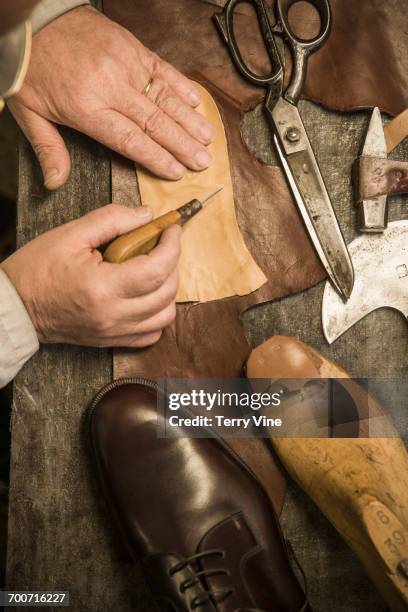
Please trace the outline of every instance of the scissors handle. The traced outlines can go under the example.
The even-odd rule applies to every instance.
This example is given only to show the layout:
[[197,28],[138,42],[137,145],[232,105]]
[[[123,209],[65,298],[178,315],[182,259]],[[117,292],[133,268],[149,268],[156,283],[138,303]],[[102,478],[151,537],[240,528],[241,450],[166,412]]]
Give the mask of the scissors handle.
[[[226,44],[228,47],[235,65],[245,79],[257,86],[266,87],[272,87],[283,83],[283,71],[268,14],[272,10],[265,4],[264,0],[228,0],[222,12],[218,14],[214,15],[214,19]],[[255,8],[257,15],[262,35],[271,65],[271,72],[264,76],[256,74],[245,64],[235,37],[233,22],[235,8],[240,4],[250,4]]]
[[277,24],[273,31],[277,34],[281,35],[287,43],[291,51],[293,63],[293,72],[290,84],[284,96],[287,101],[296,105],[300,97],[306,76],[308,57],[322,47],[326,41],[330,33],[332,20],[331,10],[329,0],[305,0],[315,7],[319,14],[320,20],[320,30],[317,36],[311,39],[307,40],[302,39],[295,35],[289,23],[289,9],[300,0],[276,0]]
[[[332,19],[329,0],[305,0],[310,4],[314,6],[319,13],[320,21],[320,31],[316,37],[308,40],[302,39],[295,35],[289,23],[289,9],[300,0],[276,0],[276,22],[274,26],[271,25],[275,18],[271,7],[263,0],[228,0],[222,12],[214,16],[215,21],[237,67],[244,78],[256,86],[273,88],[278,95],[273,96],[274,100],[282,94],[278,89],[283,87],[283,69],[274,35],[278,35],[284,39],[290,48],[293,61],[293,72],[290,84],[284,96],[286,100],[295,105],[299,100],[306,76],[308,56],[323,46],[330,33]],[[245,64],[235,37],[233,23],[235,9],[241,3],[250,4],[255,8],[260,28],[271,65],[271,72],[264,76],[255,73]]]

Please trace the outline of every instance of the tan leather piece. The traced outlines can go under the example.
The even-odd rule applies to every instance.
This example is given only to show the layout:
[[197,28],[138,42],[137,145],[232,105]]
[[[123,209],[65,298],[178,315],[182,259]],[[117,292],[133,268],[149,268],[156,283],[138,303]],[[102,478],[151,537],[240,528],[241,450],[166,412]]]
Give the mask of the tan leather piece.
[[[332,523],[360,559],[370,577],[393,611],[401,612],[408,607],[408,584],[402,572],[398,569],[399,563],[408,557],[408,454],[403,442],[375,399],[369,396],[371,413],[377,415],[382,428],[388,426],[388,437],[364,438],[367,433],[365,423],[361,424],[359,438],[324,439],[312,438],[271,438],[272,444],[287,471],[313,500]],[[255,349],[247,362],[247,374],[249,378],[266,377],[274,380],[282,378],[308,378],[316,374],[325,378],[342,378],[358,407],[367,401],[366,392],[352,380],[347,380],[348,375],[344,370],[295,338],[275,337]],[[370,433],[375,433],[377,418],[370,425]],[[311,407],[303,406],[311,414]]]
[[387,147],[389,153],[395,149],[408,135],[408,109],[406,109],[386,125],[385,124],[384,130]]
[[213,162],[208,169],[201,172],[188,171],[185,177],[178,182],[162,180],[141,168],[137,167],[137,177],[142,204],[152,207],[157,217],[177,208],[195,198],[204,199],[218,188],[223,187],[222,191],[209,201],[205,208],[184,226],[182,238],[182,252],[179,264],[179,290],[176,298],[177,302],[204,302],[239,295],[247,295],[260,287],[268,280],[252,257],[242,238],[235,214],[234,197],[224,127],[216,103],[202,85],[196,84],[203,100],[197,110],[209,119],[216,132],[215,140],[207,147],[213,158]]

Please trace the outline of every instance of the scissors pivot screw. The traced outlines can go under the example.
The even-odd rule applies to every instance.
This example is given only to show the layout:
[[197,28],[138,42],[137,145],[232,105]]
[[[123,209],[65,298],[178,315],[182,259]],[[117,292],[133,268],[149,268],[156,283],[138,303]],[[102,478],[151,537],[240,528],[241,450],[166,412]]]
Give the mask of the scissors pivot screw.
[[285,137],[289,142],[294,143],[299,141],[301,136],[300,130],[298,128],[294,127],[289,127],[291,128],[288,128],[285,134]]

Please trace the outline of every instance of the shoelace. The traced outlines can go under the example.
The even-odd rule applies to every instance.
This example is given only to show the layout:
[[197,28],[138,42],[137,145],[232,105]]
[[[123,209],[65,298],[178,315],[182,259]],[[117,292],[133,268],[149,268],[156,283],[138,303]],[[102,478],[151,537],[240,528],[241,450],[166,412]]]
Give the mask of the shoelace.
[[[220,603],[226,599],[233,591],[232,589],[224,589],[216,593],[210,590],[193,598],[190,604],[191,609],[193,610],[208,603]],[[183,595],[186,590],[201,583],[201,579],[219,575],[225,575],[229,576],[230,572],[224,568],[213,568],[215,569],[204,570],[196,572],[193,570],[194,576],[183,581],[180,586],[180,591]],[[192,569],[191,564],[210,556],[219,556],[225,559],[225,553],[221,550],[210,550],[196,554],[184,559],[169,569],[169,575],[172,576],[188,566]]]

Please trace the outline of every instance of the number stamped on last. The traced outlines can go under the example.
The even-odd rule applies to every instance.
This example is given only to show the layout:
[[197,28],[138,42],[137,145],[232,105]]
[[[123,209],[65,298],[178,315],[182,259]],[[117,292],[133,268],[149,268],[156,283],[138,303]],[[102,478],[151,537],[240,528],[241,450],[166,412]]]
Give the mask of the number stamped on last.
[[69,591],[8,591],[4,590],[0,592],[0,606],[9,607],[69,607]]

